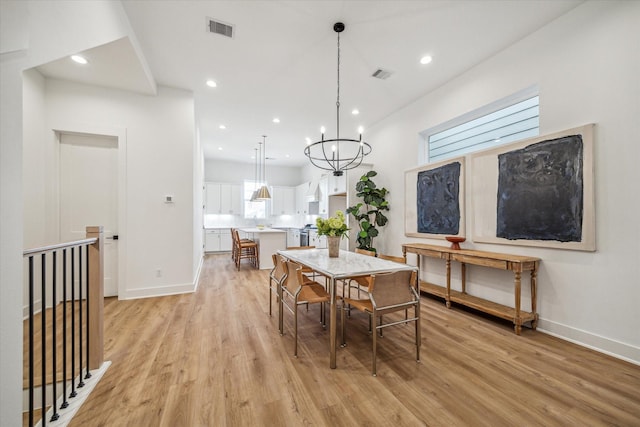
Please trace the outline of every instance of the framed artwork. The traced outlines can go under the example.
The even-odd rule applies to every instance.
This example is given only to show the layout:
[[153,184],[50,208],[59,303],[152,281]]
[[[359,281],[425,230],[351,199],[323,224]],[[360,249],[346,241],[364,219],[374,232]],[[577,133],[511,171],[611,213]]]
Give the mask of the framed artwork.
[[593,153],[593,124],[548,135],[529,139],[471,155],[473,215],[473,240],[479,242],[557,248],[588,251],[595,251],[595,219]]
[[465,230],[464,207],[465,161],[464,157],[457,158],[422,166],[405,172],[405,235],[410,237],[439,238],[443,239],[447,236],[459,236],[464,237]]

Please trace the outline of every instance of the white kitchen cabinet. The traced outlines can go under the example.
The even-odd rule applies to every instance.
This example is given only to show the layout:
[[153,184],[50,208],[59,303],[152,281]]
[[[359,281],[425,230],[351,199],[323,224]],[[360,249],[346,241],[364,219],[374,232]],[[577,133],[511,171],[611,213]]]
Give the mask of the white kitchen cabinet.
[[293,215],[296,213],[295,196],[296,189],[293,187],[272,187],[271,200],[271,215]]
[[328,177],[328,195],[345,195],[347,188],[347,181],[346,177],[347,177],[346,173],[342,173],[344,174],[340,176],[335,176],[331,173]]
[[318,210],[318,214],[325,216],[328,214],[329,206],[328,207],[329,202],[328,195],[329,197],[328,190],[328,175],[323,175],[320,179],[318,185],[319,193],[319,197],[318,204],[319,202]]
[[242,215],[242,186],[238,184],[210,183],[205,183],[205,214]]
[[231,236],[230,229],[206,229],[205,232],[205,252],[224,252],[231,251],[232,245],[232,241]]
[[295,247],[300,246],[300,230],[298,229],[291,228],[287,230],[287,247]]
[[296,214],[301,215],[305,215],[309,214],[309,204],[307,195],[309,188],[309,182],[305,182],[295,187],[295,202],[296,206],[295,210]]
[[314,246],[317,248],[327,248],[327,245],[326,236],[322,235],[318,235],[316,230],[309,230],[309,245]]

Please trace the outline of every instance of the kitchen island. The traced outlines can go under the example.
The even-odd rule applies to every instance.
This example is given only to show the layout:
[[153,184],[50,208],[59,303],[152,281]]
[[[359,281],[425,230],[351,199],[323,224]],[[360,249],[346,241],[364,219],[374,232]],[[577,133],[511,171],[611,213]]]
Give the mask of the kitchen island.
[[279,250],[285,250],[287,246],[286,240],[287,234],[287,230],[268,228],[257,228],[239,228],[238,231],[242,233],[259,244],[259,263],[260,269],[273,269],[272,255]]

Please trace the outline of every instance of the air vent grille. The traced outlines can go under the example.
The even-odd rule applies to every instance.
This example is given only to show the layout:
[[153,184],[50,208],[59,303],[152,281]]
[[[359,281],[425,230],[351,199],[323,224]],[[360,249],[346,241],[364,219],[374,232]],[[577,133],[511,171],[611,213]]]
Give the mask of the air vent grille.
[[392,74],[392,72],[387,70],[381,69],[377,69],[372,75],[372,77],[380,79],[384,79],[382,80],[389,78]]
[[233,25],[221,22],[212,18],[207,18],[207,31],[211,33],[217,34],[231,38],[233,38],[234,32],[234,27]]

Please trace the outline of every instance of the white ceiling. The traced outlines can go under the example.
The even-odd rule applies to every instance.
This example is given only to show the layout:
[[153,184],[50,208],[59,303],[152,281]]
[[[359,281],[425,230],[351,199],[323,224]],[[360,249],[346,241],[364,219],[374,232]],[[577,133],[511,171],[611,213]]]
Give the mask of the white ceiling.
[[[341,106],[340,125],[342,137],[357,137],[356,130],[361,124],[366,129],[392,113],[497,53],[580,4],[583,0],[546,0],[368,1],[364,0],[316,1],[180,1],[124,0],[123,4],[143,55],[138,64],[124,63],[118,72],[98,73],[92,83],[112,87],[127,82],[123,89],[149,93],[149,79],[140,79],[147,63],[156,84],[190,90],[194,93],[197,125],[206,157],[249,162],[262,135],[267,135],[267,156],[275,159],[270,164],[297,166],[307,163],[303,151],[306,137],[318,140],[320,126],[326,126],[328,139],[336,135],[337,38],[332,25],[339,20],[347,26],[341,37]],[[206,32],[207,16],[235,26],[233,39]],[[61,64],[39,67],[45,75],[61,78],[79,79],[59,68]],[[378,67],[392,71],[393,75],[384,81],[370,76]],[[97,55],[106,54],[113,66],[113,48],[104,51],[100,47],[86,53]],[[434,58],[431,64],[421,65],[418,60],[427,53]],[[211,89],[205,85],[207,79],[214,79],[219,86]],[[120,42],[125,50],[133,51],[130,44]],[[360,116],[351,115],[352,108],[360,109]],[[279,125],[272,122],[274,117],[281,118]],[[129,72],[126,64],[135,76],[124,77]],[[130,87],[137,80],[139,88]],[[66,68],[74,65],[65,60]]]

